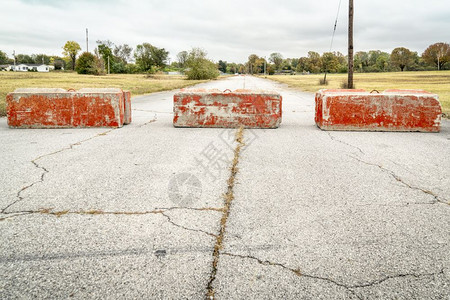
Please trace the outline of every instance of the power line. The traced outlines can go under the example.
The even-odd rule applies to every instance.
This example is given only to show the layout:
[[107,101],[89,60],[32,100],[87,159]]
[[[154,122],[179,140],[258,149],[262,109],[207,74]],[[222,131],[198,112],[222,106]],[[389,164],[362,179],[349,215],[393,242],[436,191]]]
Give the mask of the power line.
[[334,29],[333,31],[330,47],[330,51],[328,52],[331,52],[333,43],[334,41],[334,39],[337,27],[338,19],[340,11],[341,4],[342,0],[339,1],[338,9],[334,25]]
[[[342,0],[339,1],[338,9],[334,25],[334,27],[331,41],[330,48],[329,52],[331,52],[335,34],[336,32],[338,19],[340,11],[341,4]],[[325,63],[325,72],[323,82],[325,85],[327,82],[326,77],[327,79],[327,67]]]

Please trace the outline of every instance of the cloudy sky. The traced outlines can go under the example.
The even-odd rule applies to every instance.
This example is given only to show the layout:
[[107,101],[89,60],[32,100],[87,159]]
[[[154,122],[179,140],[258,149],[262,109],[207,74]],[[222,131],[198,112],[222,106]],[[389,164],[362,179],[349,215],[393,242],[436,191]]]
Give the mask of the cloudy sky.
[[[329,51],[334,22],[340,0],[150,0],[2,0],[0,22],[0,49],[11,57],[13,50],[22,54],[44,53],[50,55],[61,55],[61,48],[67,40],[75,40],[86,50],[85,29],[89,29],[89,50],[94,49],[96,40],[110,40],[116,44],[128,44],[134,48],[138,44],[146,42],[168,50],[173,62],[178,52],[195,47],[205,48],[210,58],[216,61],[220,59],[230,62],[244,62],[251,53],[267,57],[273,52],[280,52],[285,57],[304,57],[310,49],[321,53]],[[450,42],[450,6],[448,0],[355,0],[355,51],[378,49],[389,52],[396,47],[403,46],[421,54],[428,45],[437,42]],[[348,0],[342,0],[333,51],[346,52],[347,35]]]

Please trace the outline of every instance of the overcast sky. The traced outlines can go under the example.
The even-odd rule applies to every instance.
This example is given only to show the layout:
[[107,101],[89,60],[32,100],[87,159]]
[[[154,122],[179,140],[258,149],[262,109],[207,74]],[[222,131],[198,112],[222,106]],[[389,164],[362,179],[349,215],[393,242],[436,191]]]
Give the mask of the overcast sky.
[[[0,49],[12,57],[12,52],[27,54],[42,53],[61,56],[61,48],[67,40],[77,41],[86,50],[85,31],[89,27],[89,50],[94,50],[96,40],[110,40],[116,44],[128,44],[134,48],[138,44],[146,42],[168,50],[173,62],[178,52],[195,47],[204,48],[211,59],[232,62],[244,62],[251,53],[267,57],[273,52],[279,52],[285,57],[305,57],[310,49],[321,53],[329,51],[334,22],[338,11],[339,0],[150,0],[2,0],[0,24]],[[366,51],[374,49],[390,52],[396,47],[403,46],[421,54],[430,44],[437,42],[450,42],[450,5],[448,0],[355,0],[355,51]],[[347,35],[348,1],[342,0],[336,34],[332,50],[346,53]]]

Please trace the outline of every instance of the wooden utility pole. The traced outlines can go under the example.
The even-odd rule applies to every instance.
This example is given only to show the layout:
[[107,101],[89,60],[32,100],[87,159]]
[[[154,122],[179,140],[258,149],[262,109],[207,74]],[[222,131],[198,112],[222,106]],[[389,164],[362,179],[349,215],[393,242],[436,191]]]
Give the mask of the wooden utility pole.
[[353,89],[353,70],[354,66],[353,51],[353,13],[354,9],[353,4],[353,0],[349,0],[349,14],[348,35],[348,87],[349,89]]
[[88,28],[86,28],[86,52],[89,52],[88,43]]

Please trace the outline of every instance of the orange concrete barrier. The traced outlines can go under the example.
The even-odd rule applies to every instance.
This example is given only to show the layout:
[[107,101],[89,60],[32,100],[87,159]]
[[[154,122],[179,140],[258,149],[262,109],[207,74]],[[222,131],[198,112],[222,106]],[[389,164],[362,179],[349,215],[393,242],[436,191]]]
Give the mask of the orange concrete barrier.
[[442,112],[441,106],[437,95],[421,90],[387,90],[381,93],[374,91],[370,93],[364,90],[320,90],[315,96],[316,108],[315,121],[318,127],[325,130],[375,131],[409,131],[432,132],[439,132]]
[[33,89],[18,89],[7,95],[7,108],[8,126],[15,128],[57,128],[80,127],[120,127],[124,124],[131,122],[131,105],[129,92],[124,92],[120,89],[81,89],[77,91],[73,90],[32,88]]
[[280,125],[282,117],[282,98],[280,94],[274,92],[243,90],[232,91],[228,90],[222,92],[218,90],[209,90],[198,89],[194,90],[182,90],[174,95],[174,114],[173,123],[175,127],[211,127],[234,128],[241,126],[248,128],[276,128]]

